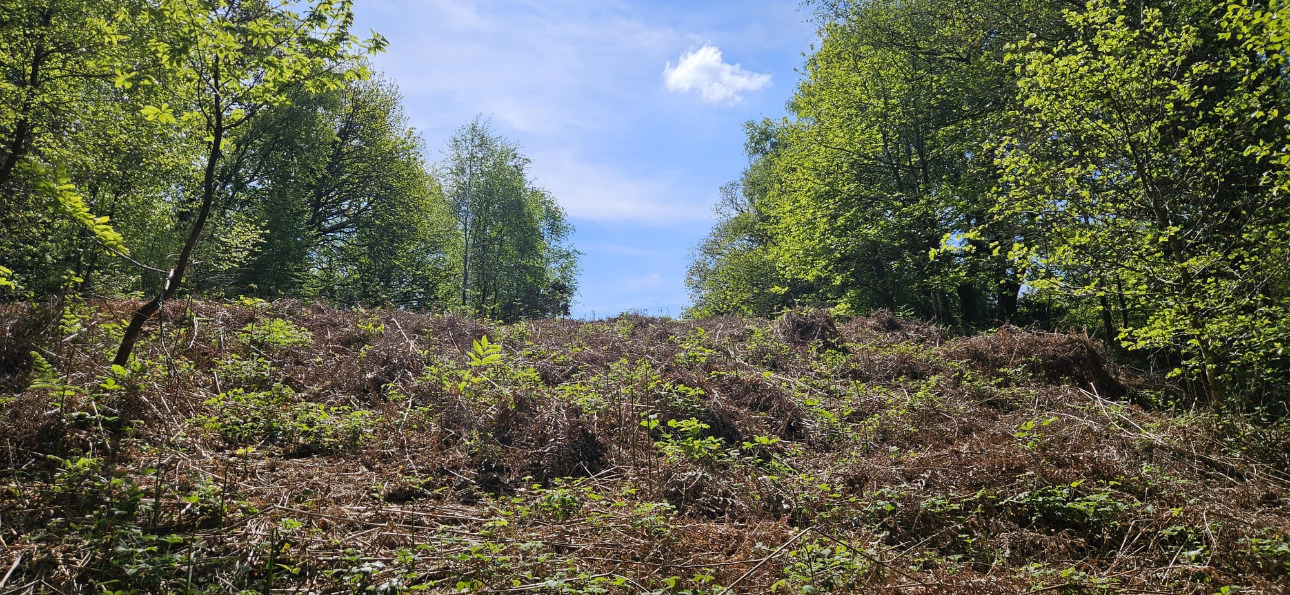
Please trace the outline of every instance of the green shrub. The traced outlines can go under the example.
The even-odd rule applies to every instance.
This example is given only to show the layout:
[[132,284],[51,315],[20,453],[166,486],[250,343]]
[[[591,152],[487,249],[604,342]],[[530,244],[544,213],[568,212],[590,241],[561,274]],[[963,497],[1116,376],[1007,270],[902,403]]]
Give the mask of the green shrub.
[[289,321],[278,318],[271,318],[264,320],[251,322],[238,333],[239,339],[245,343],[260,348],[272,349],[296,346],[306,346],[312,342],[312,336],[308,331]]
[[263,442],[278,444],[286,448],[307,451],[332,451],[356,446],[371,435],[370,429],[372,413],[343,406],[334,407],[312,402],[292,402],[292,389],[276,383],[269,391],[246,391],[242,389],[234,389],[204,402],[214,412],[193,417],[193,423],[220,436],[227,444],[236,446],[257,444]]

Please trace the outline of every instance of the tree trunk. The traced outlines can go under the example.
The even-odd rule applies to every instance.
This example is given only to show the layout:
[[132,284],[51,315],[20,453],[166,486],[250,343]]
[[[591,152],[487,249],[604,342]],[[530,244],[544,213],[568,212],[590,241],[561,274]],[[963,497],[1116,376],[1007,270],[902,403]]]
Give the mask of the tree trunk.
[[1212,411],[1220,414],[1224,413],[1227,407],[1227,398],[1225,386],[1218,369],[1218,363],[1215,356],[1210,348],[1208,339],[1202,335],[1199,325],[1195,325],[1198,335],[1198,344],[1204,370],[1204,376],[1210,395]]
[[474,154],[474,138],[471,137],[467,162],[466,195],[464,202],[465,207],[462,216],[463,242],[461,299],[462,307],[467,308],[471,307],[468,300],[470,261],[470,256],[472,233],[473,196]]
[[947,300],[945,294],[941,291],[937,289],[930,290],[930,297],[932,302],[934,323],[943,324],[948,324]]
[[963,283],[958,286],[957,291],[961,307],[962,319],[963,326],[967,327],[971,327],[978,321],[979,315],[977,300],[977,291],[975,286],[969,283]]
[[1125,295],[1124,293],[1122,280],[1117,278],[1117,298],[1120,309],[1121,317],[1121,328],[1129,328],[1129,318]]
[[[31,64],[25,86],[25,93],[19,117],[12,136],[7,144],[7,154],[3,162],[0,162],[0,188],[7,187],[14,169],[25,153],[29,145],[28,141],[32,131],[32,120],[31,113],[34,109],[35,103],[34,96],[39,92],[43,64],[46,57],[46,49],[43,37],[37,44],[33,52]],[[48,8],[41,14],[40,27],[50,27],[52,20],[52,12]]]
[[998,302],[998,315],[1002,323],[1010,323],[1012,319],[1016,315],[1018,307],[1018,298],[1021,287],[1021,284],[1011,279],[1004,279],[999,282],[997,302]]
[[[153,299],[142,306],[135,312],[126,330],[119,348],[113,360],[113,365],[127,366],[131,354],[146,321],[159,310],[164,301],[174,295],[181,283],[193,251],[200,238],[205,223],[210,213],[215,192],[215,178],[224,132],[222,106],[217,94],[214,103],[214,130],[204,174],[202,200],[198,216],[174,267],[165,280],[162,291]],[[218,79],[218,61],[213,75]]]
[[1105,340],[1108,346],[1112,345],[1116,336],[1112,314],[1107,296],[1103,293],[1099,298],[1101,309],[1101,317],[1105,336]]

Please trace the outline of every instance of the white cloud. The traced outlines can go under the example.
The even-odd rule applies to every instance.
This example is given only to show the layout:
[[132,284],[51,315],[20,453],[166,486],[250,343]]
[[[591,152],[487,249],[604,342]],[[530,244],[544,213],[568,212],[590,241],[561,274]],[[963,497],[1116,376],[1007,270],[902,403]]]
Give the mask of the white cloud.
[[[659,100],[670,93],[660,82],[657,64],[676,57],[676,49],[714,39],[732,53],[768,52],[763,45],[774,42],[778,29],[762,30],[760,23],[782,21],[783,3],[771,0],[743,4],[741,10],[774,13],[751,19],[748,30],[730,25],[727,9],[661,11],[649,1],[523,0],[365,0],[356,30],[374,29],[390,38],[390,51],[375,57],[373,62],[401,86],[410,120],[424,136],[431,159],[438,159],[447,137],[479,113],[492,118],[496,128],[530,157],[537,184],[549,188],[573,218],[586,221],[642,224],[655,227],[708,221],[715,189],[742,166],[737,142],[722,156],[698,162],[693,156],[704,143],[716,138],[739,137],[739,123],[754,112],[727,111],[727,122]],[[713,90],[694,86],[696,97],[712,95],[717,103],[738,103],[738,94],[769,85],[769,77],[723,63],[719,49],[707,46],[683,56],[667,75],[681,84],[700,84],[699,75],[715,79]],[[750,96],[745,106],[758,109]]]
[[741,92],[761,90],[771,84],[771,75],[745,71],[739,64],[729,64],[723,61],[721,50],[712,45],[705,45],[699,49],[684,53],[675,67],[668,61],[663,74],[667,88],[674,92],[698,91],[702,100],[708,103],[729,105],[742,101]]

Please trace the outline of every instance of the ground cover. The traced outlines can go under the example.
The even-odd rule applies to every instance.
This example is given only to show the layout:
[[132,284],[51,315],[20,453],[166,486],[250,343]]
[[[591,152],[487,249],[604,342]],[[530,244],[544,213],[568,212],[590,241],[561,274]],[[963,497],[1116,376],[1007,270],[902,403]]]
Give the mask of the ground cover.
[[106,367],[134,303],[69,301],[62,304],[0,306],[0,592],[222,593],[226,592],[843,593],[1275,593],[1290,590],[1290,427],[1172,406],[1168,379],[1118,367],[1087,336],[1008,329],[970,337],[884,314],[837,321],[824,312],[800,308],[776,320],[729,318],[682,322],[630,314],[595,322],[547,320],[502,326],[458,316],[339,309],[296,302],[168,302],[128,368]]

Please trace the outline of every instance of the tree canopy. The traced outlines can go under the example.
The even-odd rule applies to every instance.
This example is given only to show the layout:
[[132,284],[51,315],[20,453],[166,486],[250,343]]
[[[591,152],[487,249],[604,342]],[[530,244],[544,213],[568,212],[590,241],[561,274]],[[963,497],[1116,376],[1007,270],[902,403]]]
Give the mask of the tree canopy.
[[[127,327],[115,363],[125,366],[145,323],[165,301],[182,296],[324,299],[337,304],[444,310],[463,307],[479,315],[509,320],[567,314],[576,291],[577,253],[570,244],[572,228],[554,196],[527,180],[528,159],[479,119],[462,129],[481,150],[469,156],[451,154],[443,164],[432,164],[420,135],[408,125],[397,86],[373,70],[365,56],[385,49],[382,36],[361,39],[354,34],[352,1],[285,3],[256,0],[156,0],[3,0],[0,26],[0,180],[0,297],[28,300],[72,292],[148,296]],[[467,192],[460,191],[454,168],[468,161]]]
[[814,302],[853,312],[886,309],[971,329],[1008,322],[1089,329],[1146,364],[1163,367],[1219,407],[1282,403],[1290,373],[1282,348],[1290,335],[1284,312],[1290,304],[1287,191],[1286,6],[1281,1],[1167,2],[1096,0],[1088,3],[919,0],[816,3],[821,35],[790,106],[791,118],[748,125],[750,166],[733,192],[739,195],[698,250],[689,279],[697,314],[770,313],[799,301]]
[[478,117],[458,130],[448,143],[447,158],[439,174],[462,240],[459,263],[461,303],[473,312],[507,321],[545,315],[569,315],[570,302],[576,289],[577,252],[567,244],[572,231],[565,214],[548,191],[534,186],[527,176],[529,161],[516,147],[495,133],[485,119]]

